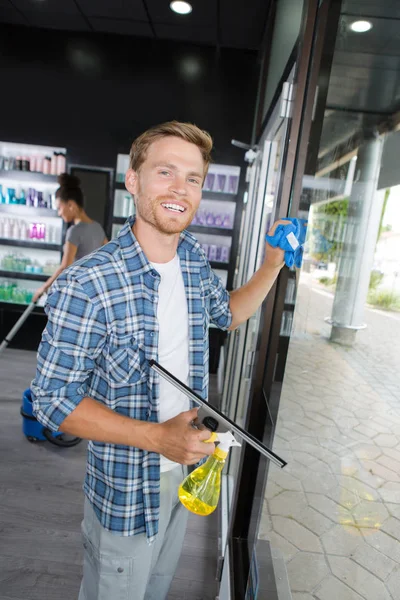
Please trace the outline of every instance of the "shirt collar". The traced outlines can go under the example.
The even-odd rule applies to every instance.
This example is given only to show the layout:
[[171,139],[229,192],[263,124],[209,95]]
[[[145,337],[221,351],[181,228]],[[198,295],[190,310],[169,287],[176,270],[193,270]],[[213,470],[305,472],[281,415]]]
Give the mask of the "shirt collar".
[[[143,251],[132,230],[135,220],[135,216],[130,216],[121,229],[118,235],[118,239],[122,255],[127,267],[129,273],[133,276],[143,274],[152,270],[153,268]],[[197,261],[201,251],[201,247],[198,241],[188,232],[185,229],[180,235],[180,239],[178,245],[178,253],[181,259],[186,251],[197,255]]]

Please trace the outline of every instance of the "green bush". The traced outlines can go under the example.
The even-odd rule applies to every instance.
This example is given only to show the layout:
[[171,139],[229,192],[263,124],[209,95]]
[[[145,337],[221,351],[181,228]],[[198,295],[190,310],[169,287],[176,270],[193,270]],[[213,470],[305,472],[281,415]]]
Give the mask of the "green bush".
[[368,303],[386,310],[400,310],[400,295],[388,290],[381,290],[377,291],[372,289],[368,295]]
[[319,283],[323,284],[324,285],[330,285],[331,280],[332,279],[326,276],[324,276],[319,278],[318,279]]
[[337,282],[337,274],[335,274],[332,278],[325,276],[318,278],[319,283],[326,286],[332,286],[336,284]]
[[383,279],[384,275],[379,271],[373,270],[370,275],[369,290],[375,290],[379,286]]

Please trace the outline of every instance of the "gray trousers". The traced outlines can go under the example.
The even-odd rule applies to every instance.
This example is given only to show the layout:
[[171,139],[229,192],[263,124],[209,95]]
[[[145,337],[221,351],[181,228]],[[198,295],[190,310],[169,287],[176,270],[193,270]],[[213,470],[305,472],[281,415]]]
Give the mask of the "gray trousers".
[[155,541],[149,546],[145,534],[124,537],[112,533],[103,528],[89,502],[86,498],[82,526],[84,556],[83,577],[78,600],[164,600],[167,596],[180,556],[185,534],[188,512],[178,500],[178,487],[187,473],[187,467],[180,466],[161,474],[160,489],[160,509],[159,532]]

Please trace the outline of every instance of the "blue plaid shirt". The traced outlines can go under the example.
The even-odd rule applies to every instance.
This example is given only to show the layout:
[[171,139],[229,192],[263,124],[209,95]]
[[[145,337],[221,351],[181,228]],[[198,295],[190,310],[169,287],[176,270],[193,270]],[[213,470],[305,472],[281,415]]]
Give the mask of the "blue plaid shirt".
[[[136,419],[155,422],[159,421],[159,389],[158,376],[148,363],[150,359],[158,360],[158,332],[157,311],[159,275],[151,266],[131,230],[135,218],[130,218],[121,230],[119,236],[98,250],[76,262],[59,276],[53,285],[46,304],[48,320],[38,352],[37,372],[32,384],[33,406],[36,417],[45,426],[56,432],[64,420],[87,395],[120,414]],[[128,446],[89,441],[88,456],[84,490],[104,528],[124,536],[145,533],[150,543],[158,532],[160,467],[158,454]],[[210,322],[225,330],[231,323],[229,295],[213,272],[199,243],[187,231],[180,235],[178,250],[188,305],[189,327],[189,382],[191,387],[205,399],[208,393],[208,330]]]

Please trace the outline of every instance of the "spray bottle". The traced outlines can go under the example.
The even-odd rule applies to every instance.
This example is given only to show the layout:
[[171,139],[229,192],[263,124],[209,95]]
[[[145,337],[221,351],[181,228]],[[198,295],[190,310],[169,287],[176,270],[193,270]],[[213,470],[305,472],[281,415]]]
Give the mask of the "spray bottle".
[[212,442],[216,441],[220,442],[212,455],[208,458],[206,462],[188,475],[183,481],[178,490],[178,497],[182,504],[189,510],[197,515],[206,516],[212,513],[217,506],[220,494],[221,482],[221,474],[230,446],[241,446],[230,432],[220,433],[212,432],[210,438],[205,442]]

